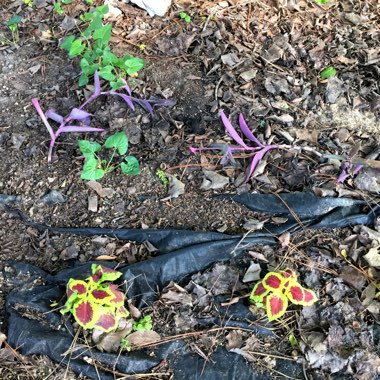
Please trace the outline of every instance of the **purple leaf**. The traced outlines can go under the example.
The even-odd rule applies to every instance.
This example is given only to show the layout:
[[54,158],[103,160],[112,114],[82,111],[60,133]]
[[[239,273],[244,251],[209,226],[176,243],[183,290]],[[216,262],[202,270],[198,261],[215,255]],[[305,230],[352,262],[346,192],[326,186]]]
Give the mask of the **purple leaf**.
[[132,93],[130,88],[128,84],[127,85],[127,81],[123,78],[121,79],[125,84],[125,85],[119,88],[122,88],[126,90],[130,97],[131,95],[132,97]]
[[175,105],[176,105],[176,101],[171,100],[167,99],[149,99],[148,102],[154,105],[166,107],[171,107]]
[[46,117],[39,104],[38,99],[34,98],[31,101],[45,125],[48,130],[52,140],[56,139],[55,138],[55,135],[53,130]]
[[358,164],[354,170],[353,170],[352,174],[355,175],[364,167],[362,166],[364,165],[360,164],[359,165]]
[[130,96],[127,96],[127,95],[115,92],[110,92],[110,94],[119,96],[120,97],[125,101],[132,110],[135,110],[135,108]]
[[85,118],[82,122],[84,125],[89,126],[91,123],[91,117],[86,117],[88,118]]
[[62,116],[58,114],[52,110],[51,109],[46,112],[46,117],[55,121],[60,124],[62,124],[64,120],[63,116]]
[[83,133],[92,132],[101,132],[105,130],[101,128],[88,127],[82,126],[64,126],[60,128],[59,128],[58,132],[60,133],[77,132]]
[[243,148],[248,149],[248,147],[241,138],[236,131],[227,117],[222,110],[220,113],[221,118],[224,125],[227,131],[230,135],[237,143],[243,147]]
[[131,98],[134,102],[138,104],[149,112],[152,113],[153,113],[153,108],[149,102],[150,101],[145,100],[141,100],[136,98]]
[[73,120],[77,120],[81,121],[91,116],[91,114],[87,112],[77,108],[73,108],[69,115],[68,119]]
[[94,97],[98,97],[100,95],[101,91],[99,75],[97,71],[95,71],[94,76],[94,82],[95,90],[93,95]]
[[239,125],[241,130],[246,137],[257,145],[261,147],[265,147],[264,146],[253,134],[246,123],[244,119],[244,117],[242,113],[241,113],[239,117]]
[[246,176],[246,179],[244,180],[248,181],[251,176],[256,168],[258,164],[267,152],[269,150],[264,149],[260,151],[253,157],[249,170],[249,171]]

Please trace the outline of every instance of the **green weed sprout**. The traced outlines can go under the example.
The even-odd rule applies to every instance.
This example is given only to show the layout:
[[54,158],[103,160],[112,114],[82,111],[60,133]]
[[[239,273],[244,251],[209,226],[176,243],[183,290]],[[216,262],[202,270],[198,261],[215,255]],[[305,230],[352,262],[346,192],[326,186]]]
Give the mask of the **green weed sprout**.
[[109,45],[112,29],[112,24],[108,23],[104,24],[103,21],[104,16],[108,11],[108,4],[97,7],[92,11],[81,16],[81,20],[88,24],[87,28],[83,31],[78,38],[73,35],[68,36],[60,46],[69,53],[69,58],[81,57],[80,64],[82,73],[79,79],[79,86],[84,86],[89,82],[89,78],[97,71],[100,77],[110,82],[111,88],[116,89],[124,85],[124,79],[127,75],[134,76],[144,67],[144,60],[127,54],[122,57],[119,57],[112,53]]
[[92,264],[92,275],[85,280],[70,279],[67,284],[66,290],[67,300],[64,306],[60,311],[62,314],[71,313],[78,324],[86,330],[97,328],[107,332],[115,331],[117,328],[121,319],[129,317],[129,311],[124,307],[125,299],[125,295],[117,289],[117,285],[112,283],[123,275],[122,273],[98,264]]
[[336,75],[337,72],[334,67],[330,66],[326,68],[320,73],[320,77],[323,79],[327,79],[331,77]]
[[181,19],[187,22],[188,23],[192,22],[191,21],[191,16],[187,14],[187,13],[183,11],[182,13],[181,11],[179,15],[180,19]]
[[32,9],[33,5],[33,0],[23,0],[23,3],[29,7],[31,7]]
[[266,309],[267,316],[269,321],[277,320],[284,315],[287,309],[289,301],[297,305],[309,306],[317,301],[316,295],[312,290],[304,288],[298,283],[296,273],[292,270],[288,268],[280,272],[268,272],[265,277],[255,285],[250,295],[251,302],[255,303],[257,307]]
[[323,5],[328,3],[330,1],[328,0],[315,0],[316,3],[320,5]]
[[[79,146],[81,153],[85,156],[85,161],[81,175],[81,179],[86,180],[96,180],[100,179],[117,168],[119,166],[123,173],[130,176],[140,174],[140,166],[137,159],[133,156],[125,156],[128,149],[128,139],[125,132],[119,132],[107,138],[103,146],[105,149],[112,149],[111,157],[107,160],[100,157],[98,152],[101,152],[102,146],[98,143],[85,140],[79,140]],[[113,164],[113,160],[117,152],[124,162]]]
[[152,330],[153,326],[152,317],[149,315],[147,315],[138,321],[133,322],[132,326],[134,331]]
[[18,29],[18,25],[21,23],[22,19],[22,17],[18,15],[14,15],[8,20],[6,24],[12,34],[12,38],[14,43],[17,43],[19,39]]
[[156,174],[162,183],[163,185],[168,186],[169,184],[169,180],[165,172],[164,171],[159,169],[159,170],[156,171]]

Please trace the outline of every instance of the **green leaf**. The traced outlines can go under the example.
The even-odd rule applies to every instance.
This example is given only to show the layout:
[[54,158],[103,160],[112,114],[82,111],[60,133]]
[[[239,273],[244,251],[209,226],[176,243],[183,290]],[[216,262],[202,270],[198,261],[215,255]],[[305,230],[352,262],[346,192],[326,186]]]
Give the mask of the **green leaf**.
[[136,73],[144,67],[144,60],[136,57],[130,57],[124,61],[124,65],[127,73],[128,75],[132,75]]
[[99,70],[99,76],[109,81],[112,81],[116,79],[116,77],[112,72],[114,69],[114,67],[109,65],[104,67]]
[[111,88],[115,90],[120,88],[121,87],[125,86],[125,82],[123,80],[119,79],[116,81],[110,82],[110,84]]
[[85,48],[85,45],[82,44],[82,40],[80,39],[76,39],[72,44],[69,50],[69,57],[72,58],[73,58],[81,54]]
[[105,142],[104,146],[109,149],[109,148],[113,148],[117,149],[117,150],[120,155],[124,155],[127,152],[128,148],[128,140],[127,136],[124,132],[120,132],[108,137]]
[[102,16],[97,14],[93,15],[92,13],[91,16],[91,22],[88,26],[83,33],[87,38],[91,33],[92,32],[101,28],[102,26]]
[[88,77],[87,73],[82,73],[80,77],[79,76],[78,85],[81,87],[87,85],[89,81],[89,75]]
[[293,349],[297,347],[298,346],[298,342],[295,336],[296,335],[290,334],[288,338],[290,344]]
[[14,16],[10,18],[7,22],[7,26],[9,27],[10,26],[16,26],[22,21],[22,17],[18,15],[14,15]]
[[104,66],[105,65],[115,65],[119,60],[119,59],[116,55],[111,52],[109,48],[107,48],[103,50],[103,54],[102,58]]
[[331,66],[325,69],[320,73],[320,77],[323,79],[328,79],[328,78],[336,75],[337,71]]
[[107,24],[96,30],[95,31],[93,34],[93,39],[96,40],[100,40],[105,44],[108,42],[111,36],[112,26],[112,24]]
[[98,167],[98,161],[93,157],[89,157],[91,158],[87,159],[83,167],[83,170],[81,175],[81,179],[86,180],[96,180],[101,179],[104,175],[105,174],[103,169],[99,168]]
[[72,3],[72,0],[61,0],[62,4],[63,4],[67,5]]
[[316,3],[320,5],[322,5],[327,4],[329,0],[315,0]]
[[60,46],[63,49],[67,51],[69,51],[71,47],[74,40],[75,40],[75,36],[73,35],[71,35],[67,37]]
[[137,159],[133,156],[128,156],[124,158],[127,163],[128,164],[126,164],[122,162],[120,165],[122,171],[127,175],[136,175],[140,174],[141,171],[139,163]]
[[95,11],[101,15],[104,15],[108,13],[109,12],[109,8],[107,4],[101,6],[99,6],[95,8]]
[[55,2],[54,5],[54,10],[60,15],[62,15],[64,13],[61,7],[61,4],[57,2]]
[[79,148],[81,152],[86,159],[93,158],[95,153],[101,150],[101,146],[100,144],[96,142],[92,142],[85,140],[79,140],[78,145],[79,143]]

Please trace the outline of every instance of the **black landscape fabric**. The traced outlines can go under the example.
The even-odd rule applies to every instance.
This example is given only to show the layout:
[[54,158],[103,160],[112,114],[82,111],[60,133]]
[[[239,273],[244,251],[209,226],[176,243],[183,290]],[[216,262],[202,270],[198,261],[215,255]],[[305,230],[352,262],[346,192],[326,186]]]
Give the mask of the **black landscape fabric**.
[[[281,215],[289,218],[288,222],[280,226],[268,225],[265,231],[256,231],[245,236],[218,233],[168,229],[163,230],[143,229],[60,228],[24,221],[35,228],[52,232],[86,236],[105,235],[141,243],[148,241],[158,249],[157,257],[130,265],[121,265],[116,269],[124,274],[122,279],[126,281],[127,296],[140,308],[148,305],[157,298],[157,293],[171,281],[181,283],[195,273],[203,271],[215,263],[230,260],[240,256],[248,249],[258,244],[277,244],[277,236],[287,231],[293,234],[304,228],[330,228],[345,227],[360,224],[371,225],[380,214],[380,208],[365,201],[346,198],[321,198],[309,193],[292,193],[278,195],[250,194],[222,197],[232,201],[242,203],[252,210],[274,215]],[[49,274],[38,268],[22,263],[13,263],[15,289],[8,295],[6,306],[8,318],[8,342],[26,355],[32,354],[47,355],[56,361],[69,364],[72,370],[98,380],[98,371],[102,379],[113,379],[112,371],[105,371],[102,367],[128,374],[145,373],[160,363],[162,359],[167,359],[176,379],[268,379],[272,377],[258,372],[240,356],[220,347],[206,364],[197,354],[192,353],[184,341],[169,342],[153,349],[136,351],[121,355],[100,352],[94,349],[90,352],[84,347],[71,355],[63,355],[70,349],[74,334],[70,321],[64,322],[59,312],[52,312],[51,301],[63,299],[67,281],[71,278],[87,278],[90,273],[91,263],[77,264],[54,275]],[[258,328],[248,322],[255,319],[244,304],[240,303],[228,309],[227,323],[220,320],[199,321],[199,326],[205,328],[215,326],[239,326],[253,330],[260,334],[271,334],[270,329]],[[292,377],[303,377],[301,364],[279,361],[276,369]],[[85,361],[86,356],[97,363],[97,368]],[[31,314],[38,314],[38,319],[31,319]],[[103,263],[108,266],[115,266],[110,263]]]

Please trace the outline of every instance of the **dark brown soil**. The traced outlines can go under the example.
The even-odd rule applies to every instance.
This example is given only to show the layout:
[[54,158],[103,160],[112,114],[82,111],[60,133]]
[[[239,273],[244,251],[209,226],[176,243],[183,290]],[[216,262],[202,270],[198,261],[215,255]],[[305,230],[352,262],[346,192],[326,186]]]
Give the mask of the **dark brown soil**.
[[[269,157],[263,171],[245,183],[241,180],[249,161],[240,158],[236,167],[221,167],[220,158],[210,155],[192,155],[188,148],[229,141],[217,113],[223,108],[236,126],[237,114],[243,111],[249,124],[257,127],[255,133],[263,140],[309,147],[324,154],[345,155],[360,141],[359,157],[378,161],[380,128],[379,9],[375,1],[332,1],[323,8],[312,1],[227,2],[226,8],[218,7],[217,2],[178,1],[166,18],[150,19],[144,12],[127,3],[122,6],[124,14],[115,25],[115,51],[145,56],[147,68],[131,83],[136,97],[167,97],[177,102],[173,108],[157,108],[152,116],[140,109],[131,112],[118,98],[101,98],[88,108],[94,115],[93,126],[105,128],[105,133],[86,137],[103,142],[110,132],[125,130],[130,138],[130,153],[138,158],[142,169],[140,176],[127,177],[115,171],[100,181],[103,188],[112,188],[112,196],[101,198],[79,176],[84,160],[77,146],[78,135],[61,135],[56,145],[53,163],[47,164],[48,133],[31,104],[31,98],[38,97],[44,110],[52,108],[65,115],[82,101],[92,90],[78,88],[79,65],[58,48],[58,40],[71,32],[62,28],[63,17],[54,14],[50,1],[36,1],[37,7],[29,10],[20,0],[10,3],[0,0],[1,21],[17,13],[24,17],[17,43],[13,43],[4,22],[0,26],[0,194],[19,197],[11,206],[20,209],[29,220],[61,227],[146,228],[176,228],[204,231],[220,231],[230,234],[247,232],[243,224],[252,219],[264,220],[267,216],[252,212],[237,204],[215,198],[220,193],[314,191],[330,195],[362,197],[374,200],[380,194],[379,169],[375,167],[376,189],[362,182],[357,187],[354,178],[338,186],[339,162],[318,159],[314,154],[277,151]],[[85,263],[105,254],[120,262],[129,262],[131,256],[121,249],[127,243],[110,239],[99,245],[94,239],[42,233],[26,225],[6,207],[0,204],[0,270],[8,270],[10,261],[23,261],[53,273],[67,266],[67,259],[75,258]],[[278,251],[285,255],[290,250],[289,261],[311,285],[317,285],[327,308],[332,296],[323,298],[327,282],[334,281],[332,273],[313,283],[304,266],[312,267],[318,262],[334,260],[346,237],[360,232],[348,230],[322,233],[317,243],[313,237],[301,235],[302,247],[298,251],[286,246]],[[77,378],[63,375],[65,370],[44,358],[26,358],[27,378],[42,379],[54,368],[56,372],[50,378]],[[179,310],[157,303],[152,309],[159,321],[165,321],[168,314],[177,314],[181,324],[161,326],[163,333],[191,331],[192,326],[185,328],[183,322],[191,313],[186,307]],[[167,201],[168,189],[155,174],[159,168],[185,183],[185,193]],[[204,191],[200,189],[204,176],[204,168],[228,177],[230,183],[222,189]],[[331,64],[337,69],[339,81],[321,80],[318,73]],[[59,192],[65,199],[64,203],[44,204],[40,199],[53,190]],[[340,260],[333,265],[354,265],[365,273],[372,269],[372,281],[380,281],[376,268],[361,268],[357,262]],[[0,277],[0,309],[4,306],[4,297],[13,288]],[[85,6],[75,1],[66,9],[69,15],[77,18]],[[183,6],[192,17],[192,22],[186,25],[177,17]],[[98,203],[97,212],[89,211],[89,197],[96,196]],[[136,259],[146,259],[149,253],[135,245]],[[6,315],[0,314],[0,332],[7,332]],[[364,310],[369,325],[376,323],[376,316]],[[242,78],[249,70],[257,71],[249,81]],[[20,378],[9,370],[5,379]],[[281,256],[273,253],[273,263],[281,262]],[[142,41],[147,47],[144,53],[137,48]],[[366,379],[365,373],[358,370],[358,379]],[[362,288],[354,293],[360,299]],[[261,253],[269,248],[257,247]],[[283,114],[290,116],[284,123]]]

